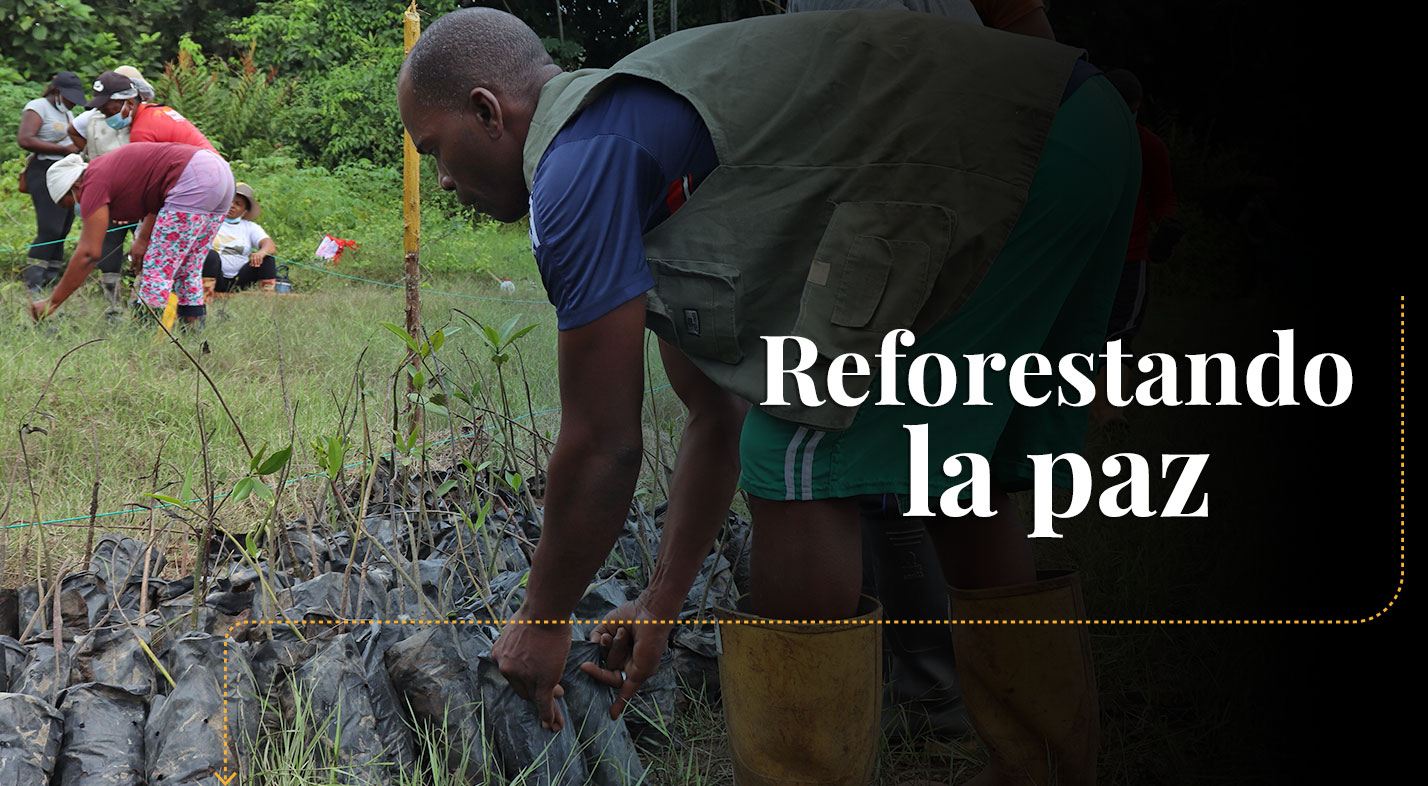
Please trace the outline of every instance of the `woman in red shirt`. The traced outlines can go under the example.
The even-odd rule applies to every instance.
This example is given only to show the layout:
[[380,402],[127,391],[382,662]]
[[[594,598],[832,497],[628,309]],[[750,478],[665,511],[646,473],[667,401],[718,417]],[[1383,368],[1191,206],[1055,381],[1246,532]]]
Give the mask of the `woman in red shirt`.
[[213,151],[178,143],[132,142],[87,164],[78,155],[70,155],[53,165],[47,175],[47,189],[56,203],[68,209],[78,203],[83,224],[79,243],[51,297],[31,303],[31,315],[37,321],[56,309],[82,283],[101,255],[103,236],[111,221],[143,221],[130,252],[131,259],[143,262],[137,288],[137,301],[152,308],[164,307],[171,291],[178,296],[179,314],[187,322],[197,321],[205,312],[201,274],[207,250],[234,199],[235,185],[229,165]]

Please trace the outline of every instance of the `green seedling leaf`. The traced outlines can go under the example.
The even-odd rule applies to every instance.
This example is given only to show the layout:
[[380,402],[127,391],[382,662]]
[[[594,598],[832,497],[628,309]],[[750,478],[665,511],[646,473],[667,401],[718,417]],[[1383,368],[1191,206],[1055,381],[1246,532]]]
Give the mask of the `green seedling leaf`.
[[255,532],[251,532],[245,534],[245,550],[249,557],[256,560],[260,550],[255,536]]
[[170,505],[178,506],[182,506],[185,504],[180,499],[156,493],[147,493],[145,495]]
[[433,334],[431,337],[430,343],[431,351],[439,351],[444,344],[446,336],[444,329],[442,329]]
[[277,451],[267,458],[257,470],[256,474],[262,476],[270,475],[276,472],[286,465],[291,456],[291,446]]
[[458,485],[458,480],[452,479],[441,484],[435,491],[435,496],[440,497],[444,496]]
[[519,473],[506,472],[504,476],[505,481],[512,491],[519,491],[523,478]]
[[256,473],[257,469],[260,465],[266,452],[267,446],[265,442],[260,448],[250,459],[250,473]]
[[379,325],[384,327],[403,340],[413,352],[419,352],[419,346],[416,340],[402,327],[389,322],[379,322]]
[[193,498],[192,485],[193,471],[191,466],[185,474],[179,495],[180,499],[187,500]]
[[330,478],[335,480],[340,473],[342,468],[345,456],[345,447],[344,441],[336,437],[328,437],[327,462],[327,470]]
[[528,569],[519,582],[517,586],[520,587],[525,587],[528,582],[530,573]]
[[538,322],[537,324],[532,324],[521,329],[509,337],[506,343],[509,344],[513,343],[530,332],[538,326]]
[[499,348],[503,349],[511,341],[510,337],[520,319],[520,315],[516,314],[507,320],[500,328],[498,332],[499,338]]
[[424,387],[426,380],[424,372],[418,370],[412,377],[412,386],[417,389],[420,389]]
[[230,501],[238,502],[244,500],[252,493],[252,488],[254,481],[252,477],[244,477],[237,482],[229,496]]
[[265,484],[255,481],[252,485],[252,491],[259,496],[271,502],[275,501],[275,495],[272,489]]

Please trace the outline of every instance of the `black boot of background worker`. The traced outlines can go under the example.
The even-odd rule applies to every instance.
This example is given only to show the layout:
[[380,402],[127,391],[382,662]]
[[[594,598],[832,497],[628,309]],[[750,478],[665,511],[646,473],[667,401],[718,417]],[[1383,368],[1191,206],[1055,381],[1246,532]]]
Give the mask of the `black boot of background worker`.
[[891,739],[910,739],[925,735],[948,740],[970,734],[971,728],[958,680],[950,627],[946,624],[898,624],[894,620],[948,620],[950,612],[947,590],[931,539],[920,519],[902,517],[894,496],[867,496],[861,502],[864,578],[864,592],[880,599],[884,610],[884,674],[883,731]]

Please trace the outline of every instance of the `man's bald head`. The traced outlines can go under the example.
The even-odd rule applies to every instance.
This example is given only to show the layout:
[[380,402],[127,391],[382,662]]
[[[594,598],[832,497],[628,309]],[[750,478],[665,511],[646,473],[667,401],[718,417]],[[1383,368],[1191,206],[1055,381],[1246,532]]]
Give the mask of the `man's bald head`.
[[484,87],[499,95],[516,98],[529,98],[533,105],[541,86],[549,79],[552,61],[538,36],[523,22],[513,15],[491,8],[468,8],[444,15],[426,29],[405,60],[401,75],[408,83],[413,98],[423,105],[455,112],[462,110],[472,89]]

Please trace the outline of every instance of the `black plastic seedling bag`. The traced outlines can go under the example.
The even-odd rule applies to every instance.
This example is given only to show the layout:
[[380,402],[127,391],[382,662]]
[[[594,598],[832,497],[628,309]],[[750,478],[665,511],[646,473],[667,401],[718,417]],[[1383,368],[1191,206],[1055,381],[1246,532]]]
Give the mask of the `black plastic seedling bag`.
[[[230,738],[241,756],[248,748],[248,743],[256,738],[260,719],[259,704],[254,677],[248,660],[246,646],[231,642],[225,649],[223,637],[193,631],[170,643],[162,657],[165,667],[181,687],[191,669],[207,670],[222,690],[226,675]],[[157,696],[150,715],[150,726],[153,727],[153,716],[158,710]],[[222,698],[218,697],[217,711],[222,713]]]
[[320,747],[320,762],[332,768],[337,782],[367,786],[386,786],[397,782],[399,775],[394,763],[399,759],[411,760],[412,753],[388,750],[377,729],[376,719],[359,651],[350,634],[343,634],[324,646],[296,671],[294,686],[306,706],[317,733],[328,743]]
[[120,687],[139,696],[151,696],[155,689],[155,670],[151,660],[135,636],[136,632],[148,642],[150,635],[146,629],[120,626],[96,629],[77,642],[74,649],[74,681],[79,682],[97,682]]
[[469,661],[463,650],[489,650],[491,643],[475,626],[442,624],[431,626],[389,647],[384,654],[385,666],[397,694],[410,709],[416,721],[435,731],[434,737],[444,740],[447,746],[447,770],[471,782],[483,781],[488,758],[487,723],[481,704],[481,694],[474,667],[475,651]]
[[162,550],[147,547],[142,541],[112,533],[103,534],[96,544],[90,561],[89,570],[99,576],[115,595],[119,594],[119,589],[142,580],[145,570],[145,559],[148,559],[148,576],[159,577],[166,562]]
[[[487,724],[491,729],[506,777],[512,779],[523,774],[525,783],[535,786],[579,786],[587,782],[588,774],[574,729],[567,728],[557,733],[542,728],[534,705],[518,696],[487,654],[479,658],[478,675]],[[563,717],[571,718],[570,711],[564,699],[556,699],[557,706]]]
[[83,683],[66,689],[59,708],[64,718],[64,728],[53,786],[145,786],[144,765],[144,732],[147,710],[146,700],[118,687],[95,683]]
[[612,720],[608,712],[617,695],[615,690],[595,680],[580,670],[580,663],[598,661],[600,647],[590,642],[574,641],[571,646],[561,683],[565,690],[564,701],[568,712],[565,730],[574,730],[584,760],[589,770],[589,783],[595,786],[632,786],[643,781],[644,768],[639,758],[632,738],[623,718]]
[[17,682],[20,674],[29,656],[29,650],[12,637],[0,635],[0,692],[9,692]]
[[11,687],[12,692],[28,694],[52,703],[58,703],[60,695],[71,682],[72,657],[70,651],[58,652],[49,644],[38,644],[29,648],[29,656]]
[[29,695],[12,693],[0,693],[0,783],[21,785],[30,784],[41,786],[48,784],[56,762],[62,735],[63,720],[60,712],[47,702]]
[[[217,673],[207,667],[195,665],[176,677],[176,687],[167,695],[154,696],[145,728],[145,769],[150,786],[162,786],[198,783],[214,774],[223,772],[225,763],[224,716],[221,670]],[[228,753],[226,763],[232,771],[238,769],[240,758],[236,744]],[[236,735],[238,730],[235,725],[229,735]]]

